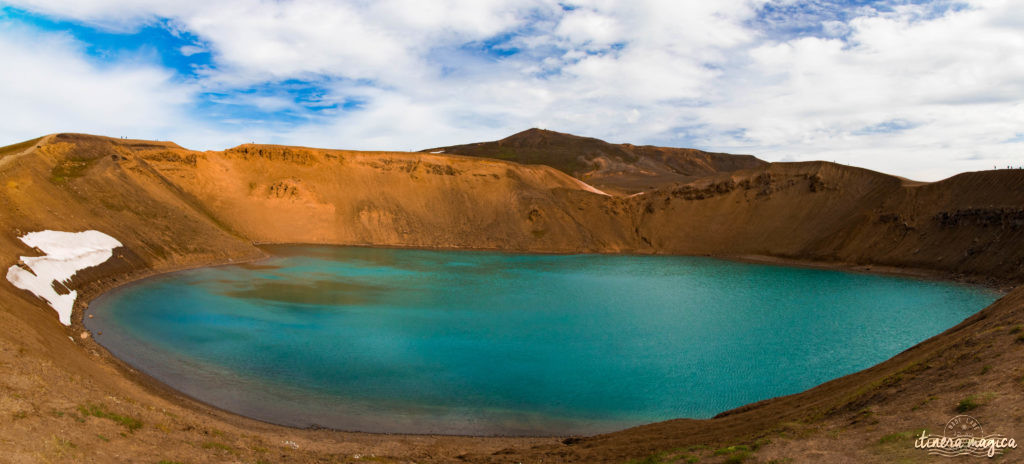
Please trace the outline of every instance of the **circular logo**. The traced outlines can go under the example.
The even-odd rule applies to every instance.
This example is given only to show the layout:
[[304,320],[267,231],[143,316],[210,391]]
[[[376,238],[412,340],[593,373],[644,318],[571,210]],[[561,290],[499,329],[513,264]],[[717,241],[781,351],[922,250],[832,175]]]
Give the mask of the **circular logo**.
[[984,437],[984,432],[979,422],[971,416],[963,415],[958,415],[948,421],[943,431],[943,436],[951,438],[955,438]]

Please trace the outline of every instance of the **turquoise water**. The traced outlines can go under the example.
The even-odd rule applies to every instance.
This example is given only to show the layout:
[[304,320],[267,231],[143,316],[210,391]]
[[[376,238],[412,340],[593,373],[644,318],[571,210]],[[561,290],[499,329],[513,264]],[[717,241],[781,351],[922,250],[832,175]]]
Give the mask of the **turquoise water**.
[[275,423],[377,432],[543,435],[589,434],[678,417],[703,418],[755,401],[798,392],[880,362],[952,326],[994,301],[999,294],[976,287],[913,279],[731,262],[699,257],[540,255],[334,247],[291,246],[266,248],[275,256],[259,263],[198,269],[150,279],[106,293],[91,304],[86,324],[115,356],[186,394],[226,410]]

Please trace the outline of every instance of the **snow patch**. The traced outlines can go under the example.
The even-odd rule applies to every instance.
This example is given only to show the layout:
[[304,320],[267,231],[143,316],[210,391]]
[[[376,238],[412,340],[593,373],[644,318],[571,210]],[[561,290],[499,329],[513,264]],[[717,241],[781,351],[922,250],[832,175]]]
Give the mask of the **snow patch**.
[[612,196],[607,193],[588,184],[580,180],[573,178],[581,187],[583,189],[590,192],[606,196]]
[[[25,234],[18,238],[27,245],[41,251],[46,255],[37,257],[20,257],[21,261],[28,269],[18,265],[11,266],[7,273],[7,280],[16,287],[31,292],[46,301],[58,314],[60,322],[67,326],[71,324],[72,309],[77,296],[77,291],[68,289],[66,285],[79,270],[99,265],[111,258],[113,249],[122,246],[119,241],[103,233],[92,230],[77,233],[46,230]],[[54,287],[57,282],[69,292],[61,295]]]
[[445,153],[445,150],[441,149],[443,150],[432,151],[429,153],[434,154],[441,154]]

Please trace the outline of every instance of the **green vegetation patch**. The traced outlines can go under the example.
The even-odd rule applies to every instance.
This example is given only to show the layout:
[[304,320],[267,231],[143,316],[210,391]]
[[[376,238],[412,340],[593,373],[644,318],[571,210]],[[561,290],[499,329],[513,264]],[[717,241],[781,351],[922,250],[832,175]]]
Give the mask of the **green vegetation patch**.
[[961,400],[958,404],[956,408],[957,412],[965,412],[970,411],[977,408],[980,404],[976,400],[975,395],[970,395],[965,398]]
[[961,413],[970,411],[986,404],[996,397],[996,393],[985,393],[980,398],[976,395],[969,395],[960,401],[956,407],[956,411]]
[[58,184],[62,184],[67,182],[72,179],[77,178],[82,176],[93,160],[67,159],[57,163],[51,172],[51,181]]
[[720,455],[729,454],[737,452],[746,452],[750,451],[750,447],[743,445],[734,445],[736,446],[731,446],[718,449],[713,453],[716,455]]
[[104,405],[100,404],[86,403],[88,404],[78,406],[79,413],[86,417],[91,416],[110,420],[124,426],[130,432],[140,429],[143,425],[142,421],[133,417],[117,414],[109,411]]
[[732,454],[723,461],[726,464],[739,464],[744,462],[748,460],[752,456],[751,452],[747,451],[743,451]]
[[[745,445],[736,445],[716,449],[713,454],[717,456],[727,455],[726,459],[722,462],[729,464],[738,464],[746,461],[754,455],[750,447]],[[757,447],[763,446],[762,444],[758,444]]]

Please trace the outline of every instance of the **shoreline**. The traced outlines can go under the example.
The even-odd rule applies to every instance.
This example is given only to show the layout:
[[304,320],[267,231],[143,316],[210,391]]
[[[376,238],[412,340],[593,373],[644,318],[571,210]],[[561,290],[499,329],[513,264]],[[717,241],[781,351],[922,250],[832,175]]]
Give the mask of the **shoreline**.
[[944,271],[922,268],[904,267],[836,262],[828,262],[761,255],[723,255],[719,256],[709,255],[716,258],[756,264],[775,265],[813,269],[831,270],[855,273],[914,278],[932,281],[949,282],[982,287],[997,291],[1004,295],[1019,287],[1022,283],[1007,279],[999,279],[982,275],[961,274]]
[[105,363],[118,371],[122,376],[149,392],[177,405],[237,426],[248,427],[253,423],[299,431],[322,431],[338,433],[380,437],[387,436],[400,437],[490,439],[503,440],[540,440],[555,439],[559,440],[575,435],[464,435],[456,434],[368,432],[330,428],[316,425],[305,427],[298,427],[250,417],[221,408],[180,391],[129,364],[109,351],[106,347],[96,341],[95,337],[89,329],[85,327],[85,318],[93,301],[102,296],[140,283],[145,280],[160,278],[191,270],[225,266],[256,263],[271,258],[261,247],[269,245],[292,246],[308,245],[313,246],[352,246],[348,245],[298,244],[267,244],[255,245],[264,255],[245,259],[235,259],[207,264],[194,264],[178,266],[162,270],[148,270],[134,272],[122,277],[126,279],[113,285],[103,285],[99,291],[93,290],[80,299],[83,308],[73,313],[72,324],[68,329],[74,333],[84,331],[91,335],[84,340],[69,337],[78,348],[100,357],[99,362]]
[[387,244],[381,245],[364,243],[347,244],[301,242],[252,242],[258,248],[281,246],[320,246],[395,249],[403,250],[488,252],[519,255],[524,254],[551,255],[665,256],[670,257],[701,257],[754,264],[772,265],[902,277],[909,277],[935,281],[953,282],[979,286],[1008,293],[1024,283],[1010,279],[1005,279],[979,274],[963,274],[940,270],[917,267],[903,267],[888,265],[862,264],[836,261],[827,261],[755,254],[696,254],[649,251],[554,251],[532,250],[507,250],[495,247],[466,247],[460,246],[438,247]]
[[[371,454],[398,462],[624,462],[695,445],[705,446],[700,457],[711,457],[713,448],[750,445],[768,437],[775,443],[757,452],[757,461],[815,458],[818,462],[892,462],[909,456],[896,441],[880,446],[878,440],[918,427],[944,424],[962,401],[974,398],[980,420],[1019,438],[1023,398],[1018,383],[1023,352],[1024,262],[1020,216],[1024,171],[969,172],[916,188],[895,177],[831,163],[776,163],[650,191],[637,197],[610,199],[580,190],[577,183],[557,170],[435,155],[441,174],[382,155],[258,146],[227,152],[192,152],[164,142],[129,141],[82,134],[56,134],[30,156],[18,158],[1,169],[9,184],[0,214],[12,235],[39,230],[96,230],[114,234],[126,247],[106,264],[79,272],[68,285],[80,292],[71,328],[60,324],[52,311],[30,294],[5,286],[0,317],[8,329],[0,339],[0,363],[8,367],[0,385],[4,395],[6,455],[22,463],[36,459],[108,462],[352,461]],[[365,434],[285,427],[250,419],[198,402],[128,366],[82,332],[89,303],[106,291],[151,277],[187,269],[257,261],[267,255],[252,242],[356,246],[417,242],[419,249],[474,250],[441,244],[473,244],[489,252],[526,253],[573,252],[689,256],[970,283],[1002,291],[1016,289],[962,323],[879,364],[794,395],[756,402],[707,420],[669,420],[592,437],[567,440]],[[120,439],[118,424],[100,416],[81,416],[92,405],[147,423],[129,439]],[[10,236],[3,243],[5,267],[35,253]],[[56,176],[55,167],[77,166],[73,176]],[[74,439],[77,451],[59,445]]]
[[[983,287],[1000,292],[1000,299],[1015,288],[1008,283],[992,284],[981,283],[946,272],[934,270],[805,260],[761,255],[709,255],[621,252],[594,253],[590,252],[543,252],[460,247],[432,247],[349,244],[295,243],[260,243],[252,242],[253,246],[261,255],[242,259],[234,259],[206,264],[189,264],[157,270],[150,269],[117,276],[121,280],[92,289],[81,298],[82,308],[74,315],[71,330],[89,332],[91,336],[84,340],[73,340],[79,348],[95,354],[115,368],[125,377],[148,391],[176,404],[236,425],[244,426],[246,421],[294,430],[319,431],[376,436],[444,437],[479,439],[531,440],[540,439],[562,439],[581,435],[509,435],[495,434],[489,435],[426,433],[365,432],[318,426],[299,427],[250,417],[224,409],[184,393],[134,367],[113,354],[97,341],[90,330],[85,327],[85,319],[93,302],[100,297],[150,279],[156,279],[191,270],[197,269],[257,263],[275,257],[266,249],[271,247],[308,246],[379,248],[405,250],[486,252],[517,255],[578,255],[709,258],[742,263],[912,278]],[[763,399],[726,410],[706,419],[674,418],[665,421],[681,420],[707,422],[735,411],[747,410],[759,404],[798,394],[794,393]],[[842,378],[872,369],[894,358],[890,357],[872,366],[823,382],[808,389],[813,389]],[[626,428],[627,430],[665,422],[659,421]],[[593,437],[621,431],[617,430],[584,436]],[[965,320],[972,318],[985,308],[967,316]]]

